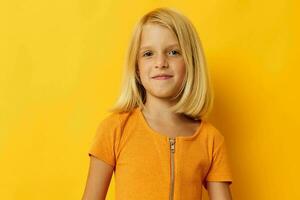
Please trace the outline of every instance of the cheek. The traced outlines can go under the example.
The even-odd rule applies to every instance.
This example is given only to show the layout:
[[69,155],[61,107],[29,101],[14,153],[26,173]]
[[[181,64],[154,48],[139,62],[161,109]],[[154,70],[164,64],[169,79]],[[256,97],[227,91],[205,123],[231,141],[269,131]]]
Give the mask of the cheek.
[[143,63],[139,63],[138,66],[138,73],[141,80],[143,82],[146,80],[149,73],[148,74],[147,65],[146,67]]
[[186,67],[184,62],[183,61],[176,64],[177,66],[176,70],[180,80],[183,80],[186,72]]
[[138,66],[145,68],[146,67],[150,65],[152,63],[148,60],[149,61],[145,60],[139,60],[138,62]]
[[148,72],[151,67],[148,67],[152,65],[148,63],[150,62],[144,61],[138,61],[138,71],[140,72],[140,76],[147,76]]
[[184,63],[181,65],[180,66],[179,71],[180,71],[182,75],[184,75],[186,70],[186,67]]

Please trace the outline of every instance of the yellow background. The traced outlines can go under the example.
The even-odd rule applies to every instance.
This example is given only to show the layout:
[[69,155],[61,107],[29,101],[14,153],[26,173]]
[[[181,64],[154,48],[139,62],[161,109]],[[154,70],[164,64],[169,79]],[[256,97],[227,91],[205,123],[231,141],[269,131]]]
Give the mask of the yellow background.
[[[225,136],[228,144],[234,179],[232,190],[234,199],[251,200],[281,200],[300,199],[298,186],[299,174],[299,107],[299,30],[296,24],[299,20],[299,4],[292,0],[280,1],[262,0],[176,1],[86,1],[56,0],[48,1],[30,0],[26,1],[1,1],[0,6],[0,132],[0,189],[1,199],[9,200],[22,199],[27,200],[80,199],[85,185],[89,159],[87,153],[99,122],[107,113],[107,109],[112,106],[119,92],[123,63],[131,31],[138,18],[155,7],[168,6],[176,8],[192,20],[198,31],[203,44],[216,95],[215,104],[210,120]],[[114,199],[114,176],[108,192],[109,199]]]

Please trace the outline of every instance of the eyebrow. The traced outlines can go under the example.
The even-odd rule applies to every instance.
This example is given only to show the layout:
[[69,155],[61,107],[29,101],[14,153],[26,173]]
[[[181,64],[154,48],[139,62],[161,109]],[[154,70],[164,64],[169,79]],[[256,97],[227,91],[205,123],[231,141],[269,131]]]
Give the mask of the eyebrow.
[[[179,44],[177,43],[169,45],[165,48],[178,47],[179,47]],[[146,46],[143,46],[139,49],[140,51],[144,49],[147,49],[153,47],[150,45]]]

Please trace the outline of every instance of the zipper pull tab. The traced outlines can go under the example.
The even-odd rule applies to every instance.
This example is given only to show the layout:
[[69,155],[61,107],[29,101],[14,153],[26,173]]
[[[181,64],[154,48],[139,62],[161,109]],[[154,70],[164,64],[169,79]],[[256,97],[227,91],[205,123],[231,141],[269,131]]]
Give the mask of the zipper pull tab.
[[175,153],[175,145],[176,139],[174,138],[169,138],[171,151],[173,153]]

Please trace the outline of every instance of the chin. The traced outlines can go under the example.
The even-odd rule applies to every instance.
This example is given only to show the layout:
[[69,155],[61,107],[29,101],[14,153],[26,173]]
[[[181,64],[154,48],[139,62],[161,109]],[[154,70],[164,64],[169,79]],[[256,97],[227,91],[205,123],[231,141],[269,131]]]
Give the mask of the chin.
[[167,99],[173,98],[174,96],[174,94],[169,92],[164,93],[162,92],[158,92],[160,93],[155,93],[152,95],[158,98]]

